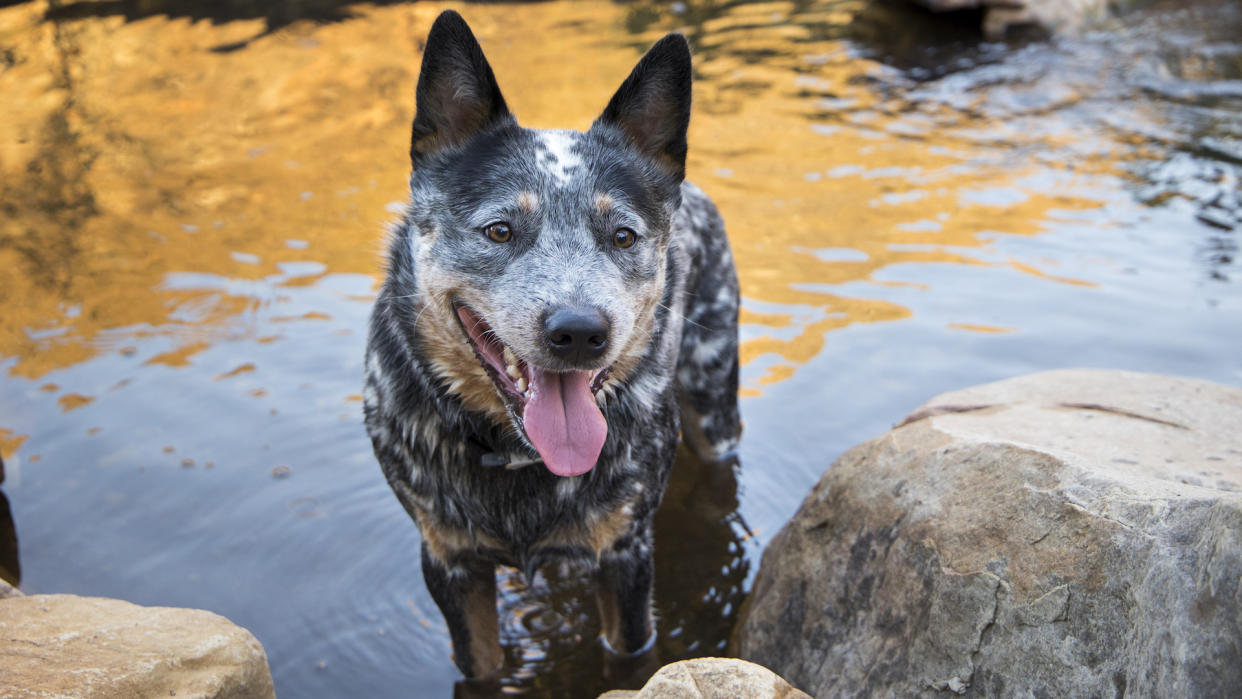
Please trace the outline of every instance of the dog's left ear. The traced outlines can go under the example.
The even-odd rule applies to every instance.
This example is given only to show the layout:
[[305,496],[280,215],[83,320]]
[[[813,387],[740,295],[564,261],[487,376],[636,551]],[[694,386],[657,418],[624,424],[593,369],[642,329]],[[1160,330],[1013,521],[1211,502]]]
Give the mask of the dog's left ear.
[[673,33],[664,37],[645,54],[612,98],[595,125],[611,125],[619,128],[637,149],[678,180],[684,179],[687,144],[686,138],[690,115],[691,97],[691,58],[688,43],[682,35]]

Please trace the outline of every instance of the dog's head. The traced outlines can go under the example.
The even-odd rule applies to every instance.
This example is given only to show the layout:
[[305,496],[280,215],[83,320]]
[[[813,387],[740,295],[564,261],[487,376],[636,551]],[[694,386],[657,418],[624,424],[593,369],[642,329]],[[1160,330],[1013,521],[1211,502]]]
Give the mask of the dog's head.
[[679,35],[667,35],[643,57],[587,132],[522,129],[511,114],[479,45],[461,17],[450,10],[439,17],[430,31],[419,77],[411,146],[411,205],[407,216],[409,253],[418,288],[401,290],[422,300],[414,333],[446,385],[470,408],[507,422],[541,455],[546,466],[556,475],[580,475],[595,466],[608,427],[599,406],[601,388],[628,375],[647,349],[663,288],[671,219],[680,204],[690,106],[691,63],[687,42]]

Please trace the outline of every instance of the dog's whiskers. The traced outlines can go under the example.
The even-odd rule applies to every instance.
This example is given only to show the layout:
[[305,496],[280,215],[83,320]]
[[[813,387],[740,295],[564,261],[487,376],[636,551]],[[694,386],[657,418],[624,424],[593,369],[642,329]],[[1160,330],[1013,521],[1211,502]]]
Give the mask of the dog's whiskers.
[[[683,315],[683,321],[711,333],[713,329],[699,323],[686,316]],[[658,301],[654,304],[660,307],[671,313],[674,310]]]

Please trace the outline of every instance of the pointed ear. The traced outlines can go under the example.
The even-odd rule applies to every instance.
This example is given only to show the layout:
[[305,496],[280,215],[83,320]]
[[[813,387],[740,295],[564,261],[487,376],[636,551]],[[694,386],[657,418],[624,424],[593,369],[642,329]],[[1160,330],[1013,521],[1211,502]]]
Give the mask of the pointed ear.
[[687,40],[681,34],[668,34],[646,53],[613,97],[596,123],[616,126],[624,133],[632,145],[655,162],[669,174],[683,179],[687,148],[686,135],[689,122],[691,99],[691,57]]
[[457,12],[449,10],[439,15],[429,32],[416,91],[416,115],[413,122],[410,155],[415,167],[425,158],[449,147],[463,143],[480,130],[510,115],[491,68],[469,27]]

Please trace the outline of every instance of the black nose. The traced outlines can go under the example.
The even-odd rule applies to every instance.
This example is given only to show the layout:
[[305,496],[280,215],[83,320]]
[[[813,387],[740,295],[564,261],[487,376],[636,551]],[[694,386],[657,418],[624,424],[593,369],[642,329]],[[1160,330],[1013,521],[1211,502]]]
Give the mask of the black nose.
[[598,309],[575,307],[562,307],[554,310],[544,318],[544,337],[546,346],[553,356],[571,362],[581,362],[596,359],[605,354],[610,324],[608,320]]

